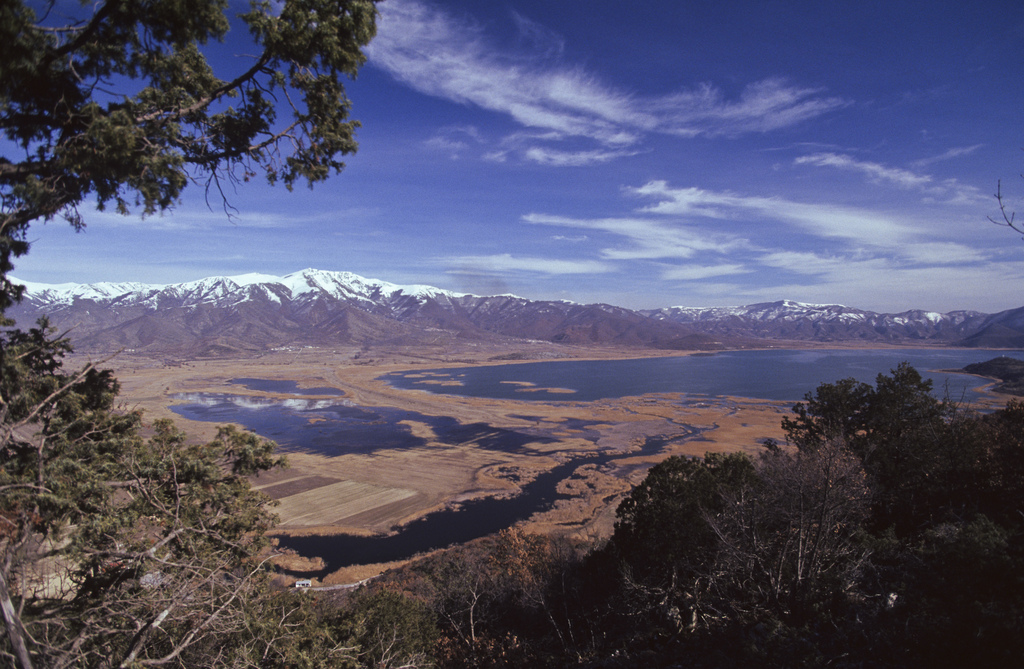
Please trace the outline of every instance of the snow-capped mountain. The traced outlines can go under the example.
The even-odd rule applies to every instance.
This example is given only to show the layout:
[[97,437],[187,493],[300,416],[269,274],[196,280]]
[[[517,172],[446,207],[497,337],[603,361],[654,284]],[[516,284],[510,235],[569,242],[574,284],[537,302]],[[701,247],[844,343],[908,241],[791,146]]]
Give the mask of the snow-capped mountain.
[[738,307],[699,308],[675,307],[641,312],[651,318],[696,326],[704,332],[726,335],[742,332],[745,336],[822,341],[839,341],[858,340],[875,342],[956,341],[975,332],[988,315],[972,311],[958,311],[943,313],[914,310],[893,314],[882,314],[839,305],[810,304],[784,300]]
[[475,296],[423,285],[403,286],[347,273],[308,269],[282,277],[259,274],[209,278],[181,284],[163,285],[129,284],[49,285],[11,280],[27,285],[23,302],[10,312],[21,322],[46,314],[60,328],[74,327],[75,344],[81,349],[124,348],[196,355],[252,351],[288,345],[388,344],[407,345],[442,342],[451,338],[493,340],[509,338],[580,344],[606,344],[668,348],[717,348],[710,337],[695,334],[692,329],[670,322],[660,323],[633,311],[607,305],[581,305],[569,302],[532,301],[511,295]]
[[105,283],[52,285],[14,281],[26,285],[24,301],[9,313],[24,324],[45,313],[60,329],[71,328],[79,350],[132,349],[183,355],[211,355],[251,352],[289,345],[437,344],[455,339],[500,341],[529,339],[560,343],[686,349],[705,349],[757,345],[765,340],[896,343],[957,343],[979,346],[1024,346],[1024,309],[992,315],[963,311],[942,314],[922,311],[882,314],[836,305],[820,305],[783,301],[735,307],[696,308],[676,307],[640,312],[605,304],[585,305],[562,301],[533,301],[512,295],[476,296],[423,285],[404,286],[348,273],[308,269],[282,277],[260,274],[208,278],[180,284]]
[[53,309],[69,307],[77,301],[88,300],[113,304],[145,306],[156,308],[174,303],[185,305],[213,304],[227,306],[253,299],[261,298],[280,303],[282,298],[294,300],[310,296],[327,296],[335,299],[361,301],[368,304],[381,302],[396,296],[422,299],[442,297],[455,298],[463,295],[428,286],[402,286],[382,281],[364,278],[348,272],[335,272],[307,269],[281,277],[257,273],[226,277],[211,277],[179,284],[159,285],[137,283],[43,284],[11,279],[26,286],[26,301]]

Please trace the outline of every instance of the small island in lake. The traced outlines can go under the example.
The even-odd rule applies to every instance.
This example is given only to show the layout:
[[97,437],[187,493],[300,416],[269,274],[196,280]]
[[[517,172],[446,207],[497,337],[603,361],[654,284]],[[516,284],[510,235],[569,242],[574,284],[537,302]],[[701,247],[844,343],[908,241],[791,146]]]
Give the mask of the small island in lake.
[[1000,356],[985,362],[969,364],[962,369],[968,373],[1000,379],[1003,382],[993,387],[996,392],[1024,396],[1024,360],[1004,356]]

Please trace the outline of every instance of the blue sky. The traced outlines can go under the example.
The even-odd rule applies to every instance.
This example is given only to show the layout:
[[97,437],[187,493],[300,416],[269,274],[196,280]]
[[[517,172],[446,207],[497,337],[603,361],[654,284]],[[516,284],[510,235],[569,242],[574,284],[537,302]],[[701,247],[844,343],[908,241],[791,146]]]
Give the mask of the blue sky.
[[249,183],[229,194],[233,218],[193,187],[175,211],[145,220],[86,210],[83,234],[56,223],[32,227],[33,251],[16,265],[19,279],[49,283],[135,280],[159,284],[250,272],[282,275],[308,267],[346,271],[402,284],[427,284],[461,292],[609,303],[632,308],[749,304],[780,299],[841,304],[879,311],[975,309],[992,312],[1024,305],[1024,239],[986,220],[999,212],[993,195],[1000,179],[1009,205],[1024,213],[1024,3],[1015,1],[843,2],[698,2],[385,0],[368,63],[348,89],[361,147],[344,172],[311,191]]

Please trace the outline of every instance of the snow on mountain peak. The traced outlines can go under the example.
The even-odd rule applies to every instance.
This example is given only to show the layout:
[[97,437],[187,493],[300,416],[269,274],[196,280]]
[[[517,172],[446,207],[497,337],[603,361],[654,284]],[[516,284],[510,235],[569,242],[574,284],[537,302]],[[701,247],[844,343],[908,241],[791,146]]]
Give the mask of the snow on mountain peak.
[[240,286],[246,286],[281,282],[281,278],[267,274],[254,272],[240,275],[229,276],[224,278],[229,280]]
[[[66,308],[81,300],[121,306],[141,306],[152,309],[173,305],[192,307],[202,304],[231,307],[253,299],[262,299],[277,303],[287,300],[302,302],[317,299],[321,296],[389,309],[407,308],[412,300],[421,303],[431,299],[444,301],[479,297],[422,284],[402,285],[363,277],[350,272],[321,270],[308,268],[281,277],[258,272],[229,276],[210,277],[183,283],[162,285],[133,282],[102,282],[90,284],[47,284],[10,279],[15,283],[25,285],[27,300],[50,309]],[[948,315],[931,312],[917,311],[900,314],[876,314],[835,304],[817,304],[785,300],[741,306],[721,307],[675,307],[644,312],[657,318],[693,323],[737,318],[752,322],[810,321],[824,323],[860,323],[887,320],[904,325],[914,322],[929,322],[933,327],[945,321]],[[495,296],[522,299],[513,295]]]
[[320,270],[310,268],[281,277],[255,272],[231,276],[216,276],[174,284],[160,285],[131,282],[120,283],[102,282],[90,284],[47,284],[23,281],[12,277],[14,283],[26,286],[26,294],[30,299],[56,306],[69,306],[77,300],[92,300],[100,302],[112,302],[130,297],[155,308],[159,296],[168,297],[194,304],[212,303],[235,304],[251,297],[253,290],[259,290],[268,299],[278,302],[281,294],[288,295],[293,299],[324,294],[337,298],[371,302],[381,299],[409,296],[418,299],[446,297],[456,299],[466,295],[426,285],[401,285],[363,277],[352,273]]
[[342,272],[319,270],[310,268],[281,277],[276,282],[288,288],[293,297],[308,293],[323,292],[336,296],[371,300],[383,296],[407,295],[420,298],[444,296],[455,298],[465,295],[426,285],[401,285],[379,280],[366,278],[350,272]]
[[25,281],[12,277],[8,277],[13,284],[25,286],[26,295],[56,305],[69,305],[78,299],[84,299],[98,301],[112,300],[127,294],[150,294],[165,288],[161,285],[144,284],[137,282],[99,282],[91,284],[81,284],[71,283],[53,284]]

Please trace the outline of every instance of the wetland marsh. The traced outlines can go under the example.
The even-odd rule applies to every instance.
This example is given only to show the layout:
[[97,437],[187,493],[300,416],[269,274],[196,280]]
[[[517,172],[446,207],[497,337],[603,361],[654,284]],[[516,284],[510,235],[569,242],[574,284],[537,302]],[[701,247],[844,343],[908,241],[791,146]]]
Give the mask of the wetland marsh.
[[779,438],[779,422],[794,400],[821,383],[851,376],[868,381],[907,358],[939,387],[957,398],[978,398],[979,378],[926,370],[957,368],[990,355],[985,351],[900,349],[881,351],[742,351],[703,356],[571,361],[397,369],[362,367],[358,382],[343,364],[332,374],[283,378],[278,364],[260,375],[217,379],[218,392],[203,390],[170,394],[173,412],[190,421],[238,423],[276,441],[297,466],[256,485],[280,502],[282,545],[303,554],[325,556],[328,570],[349,564],[389,561],[486,534],[521,520],[542,531],[601,533],[608,531],[616,501],[655,462],[671,454],[702,455],[705,451],[756,450],[765,438]]

